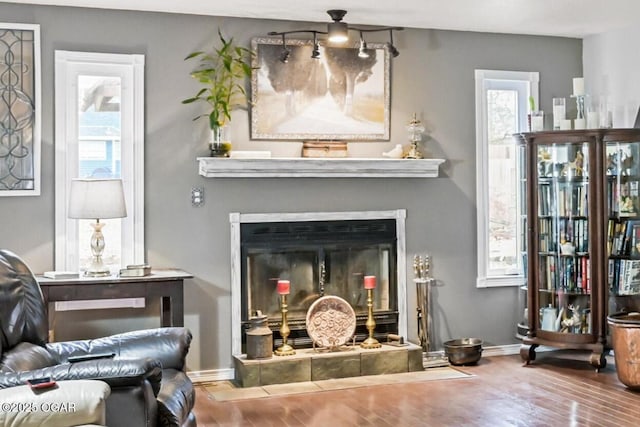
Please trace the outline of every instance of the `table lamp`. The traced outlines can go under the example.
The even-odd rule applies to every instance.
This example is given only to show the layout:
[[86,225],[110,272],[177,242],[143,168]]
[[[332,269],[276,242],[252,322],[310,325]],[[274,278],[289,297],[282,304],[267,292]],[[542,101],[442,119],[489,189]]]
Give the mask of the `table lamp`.
[[98,277],[111,275],[109,269],[103,264],[102,257],[105,245],[104,237],[101,230],[105,224],[100,223],[100,219],[122,218],[127,216],[122,179],[73,179],[71,183],[69,201],[68,217],[75,219],[95,219],[96,223],[90,223],[94,230],[91,239],[91,248],[93,256],[91,263],[85,272],[86,276]]

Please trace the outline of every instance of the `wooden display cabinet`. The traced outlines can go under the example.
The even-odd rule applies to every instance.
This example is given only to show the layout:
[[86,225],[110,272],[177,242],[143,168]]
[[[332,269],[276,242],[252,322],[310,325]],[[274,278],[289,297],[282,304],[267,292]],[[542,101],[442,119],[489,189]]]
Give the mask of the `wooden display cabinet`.
[[[528,331],[520,350],[521,357],[526,364],[535,359],[535,349],[541,345],[559,348],[591,351],[590,362],[598,371],[606,365],[605,352],[607,341],[607,317],[609,305],[618,310],[628,309],[640,300],[633,295],[640,293],[640,199],[637,192],[640,179],[640,129],[595,129],[523,133],[516,136],[524,166],[523,184],[525,188],[526,236]],[[638,241],[638,250],[631,255],[635,236]]]

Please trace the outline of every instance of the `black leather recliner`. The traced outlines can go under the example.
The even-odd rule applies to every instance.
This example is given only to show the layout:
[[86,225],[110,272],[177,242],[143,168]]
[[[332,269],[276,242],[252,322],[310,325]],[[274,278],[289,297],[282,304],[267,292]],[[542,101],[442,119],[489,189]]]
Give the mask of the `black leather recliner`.
[[[185,359],[188,352],[192,336],[187,328],[160,328],[119,334],[99,339],[48,343],[48,322],[41,289],[29,267],[17,255],[5,250],[0,250],[0,388],[6,388],[25,384],[29,378],[50,377],[57,381],[83,379],[99,379],[109,384],[112,390],[107,402],[107,425],[116,427],[141,426],[196,426],[195,416],[192,411],[195,401],[195,390],[185,371]],[[69,357],[83,355],[99,355],[114,353],[113,357],[69,363]]]

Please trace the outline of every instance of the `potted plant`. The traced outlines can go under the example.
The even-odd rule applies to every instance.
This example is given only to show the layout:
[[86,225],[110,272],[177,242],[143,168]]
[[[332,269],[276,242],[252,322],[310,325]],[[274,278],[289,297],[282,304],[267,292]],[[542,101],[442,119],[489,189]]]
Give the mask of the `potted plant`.
[[197,58],[199,62],[195,69],[191,72],[191,76],[199,81],[203,87],[192,97],[183,100],[182,104],[190,104],[198,101],[208,103],[211,112],[194,117],[194,121],[203,117],[208,117],[208,121],[211,132],[211,156],[227,156],[231,146],[228,134],[228,123],[231,119],[231,110],[246,105],[245,78],[251,76],[251,67],[250,63],[253,52],[246,48],[234,45],[233,38],[226,40],[218,28],[220,47],[215,48],[213,52],[196,51],[189,54],[184,60]]

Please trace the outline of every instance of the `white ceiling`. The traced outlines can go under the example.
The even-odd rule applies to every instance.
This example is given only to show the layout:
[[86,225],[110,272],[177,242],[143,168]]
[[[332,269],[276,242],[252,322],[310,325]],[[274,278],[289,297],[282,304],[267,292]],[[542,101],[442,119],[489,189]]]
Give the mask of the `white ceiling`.
[[640,13],[640,0],[390,0],[230,0],[93,0],[89,2],[81,0],[8,0],[13,3],[89,7],[109,9],[138,10],[207,15],[320,22],[330,22],[326,9],[344,9],[348,11],[344,21],[353,24],[361,24],[507,33],[563,36],[580,38],[636,24]]

